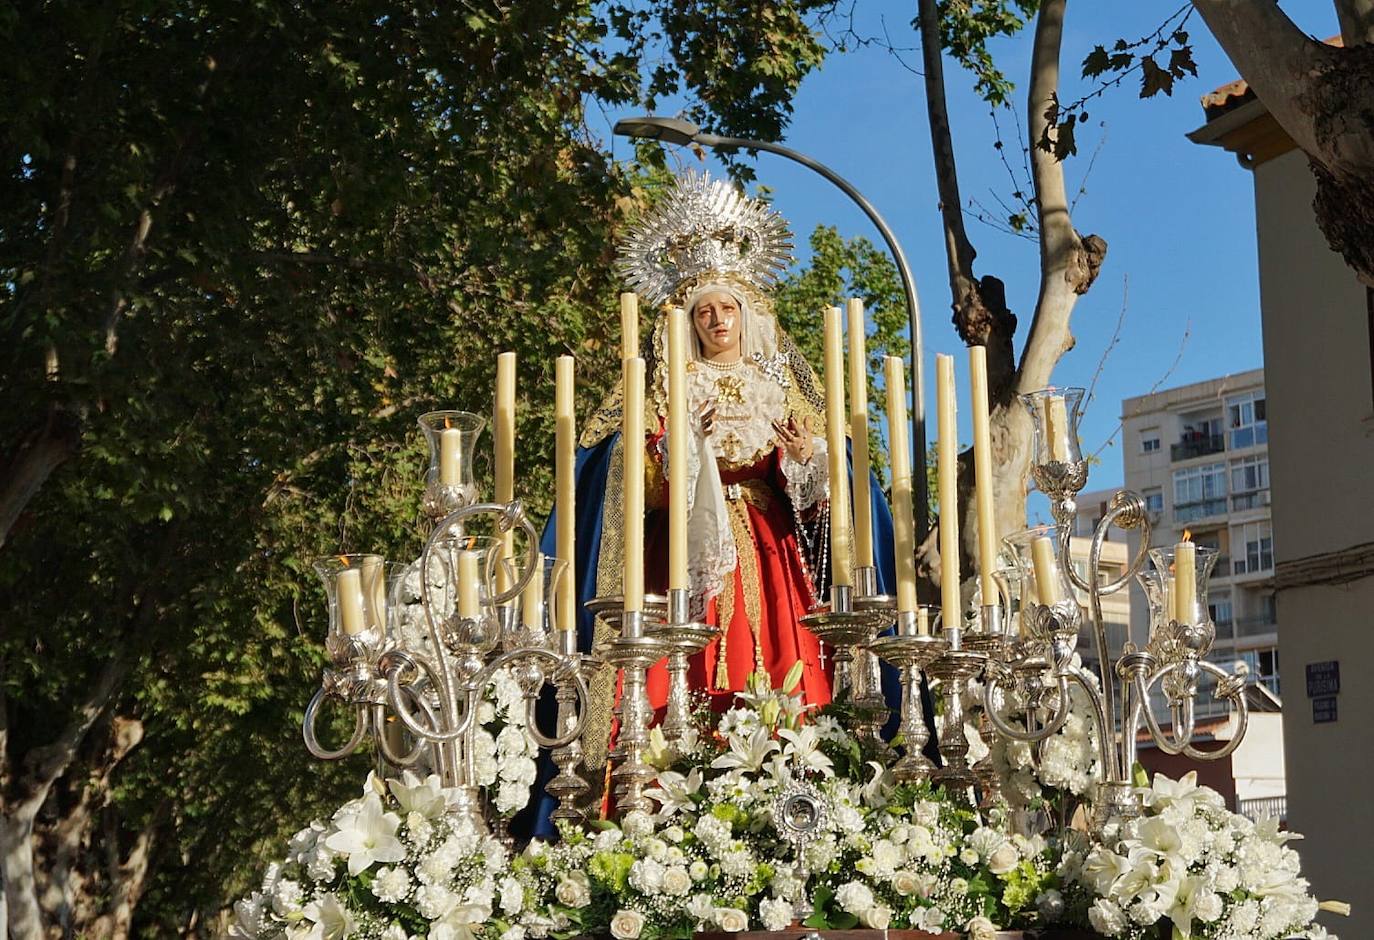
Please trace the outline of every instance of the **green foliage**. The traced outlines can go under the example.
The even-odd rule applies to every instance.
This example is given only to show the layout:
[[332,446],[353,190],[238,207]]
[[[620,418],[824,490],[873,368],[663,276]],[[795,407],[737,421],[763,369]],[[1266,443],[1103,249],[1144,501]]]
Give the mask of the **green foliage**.
[[989,40],[1015,35],[1039,9],[1040,0],[941,0],[939,6],[942,44],[946,52],[975,77],[975,92],[992,106],[1009,106],[1014,85],[998,67],[988,47]]
[[862,237],[843,239],[834,227],[818,226],[809,239],[812,255],[808,267],[791,269],[775,291],[775,306],[781,325],[790,332],[807,358],[819,371],[823,361],[823,317],[826,307],[843,305],[852,296],[864,302],[867,336],[870,462],[882,481],[886,481],[887,455],[882,431],[886,392],[879,381],[885,355],[907,357],[910,348],[906,333],[909,321],[900,279],[889,255]]

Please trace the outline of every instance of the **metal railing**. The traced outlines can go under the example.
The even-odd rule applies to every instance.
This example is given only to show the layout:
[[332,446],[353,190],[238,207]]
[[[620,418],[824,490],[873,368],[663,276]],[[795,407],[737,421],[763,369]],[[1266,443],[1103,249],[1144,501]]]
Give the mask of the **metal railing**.
[[1232,511],[1240,511],[1268,507],[1271,501],[1269,489],[1265,489],[1244,493],[1232,495]]
[[1208,517],[1226,514],[1228,503],[1225,496],[1216,498],[1186,503],[1176,504],[1174,508],[1174,514],[1176,522],[1183,523],[1195,521]]
[[1268,797],[1238,800],[1238,812],[1255,822],[1264,817],[1273,817],[1282,820],[1286,820],[1287,803],[1285,796]]
[[1177,461],[1224,452],[1225,448],[1225,435],[1203,435],[1194,437],[1189,437],[1171,446],[1171,460]]

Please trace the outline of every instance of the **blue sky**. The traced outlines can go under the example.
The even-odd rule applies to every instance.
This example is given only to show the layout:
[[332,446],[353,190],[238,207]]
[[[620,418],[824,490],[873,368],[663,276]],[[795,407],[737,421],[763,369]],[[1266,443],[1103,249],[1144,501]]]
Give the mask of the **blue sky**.
[[[1094,287],[1080,302],[1071,321],[1077,344],[1056,369],[1056,385],[1090,385],[1126,301],[1126,319],[1083,426],[1084,447],[1096,450],[1116,428],[1122,398],[1145,393],[1166,375],[1188,333],[1180,362],[1161,387],[1172,387],[1262,365],[1252,179],[1233,156],[1217,148],[1194,145],[1183,135],[1204,123],[1199,97],[1238,75],[1196,14],[1187,22],[1199,75],[1176,85],[1173,96],[1139,100],[1133,79],[1089,105],[1090,125],[1079,132],[1079,154],[1066,165],[1070,191],[1087,186],[1073,217],[1080,232],[1101,234],[1109,244],[1108,258]],[[785,143],[833,167],[869,198],[893,227],[914,271],[923,314],[928,412],[933,415],[933,354],[954,353],[961,389],[961,424],[967,427],[967,357],[949,323],[949,297],[921,79],[882,50],[870,48],[832,57],[802,86]],[[774,189],[774,200],[802,244],[816,224],[834,224],[845,234],[880,239],[860,210],[816,174],[779,157],[763,154],[757,160],[758,181]],[[987,107],[972,94],[969,77],[947,61],[946,80],[963,197],[994,205],[990,192],[1010,193],[1012,187],[992,145],[995,137]],[[1148,34],[1178,6],[1172,2],[1133,4],[1099,0],[1070,4],[1066,21],[1063,98],[1071,100],[1090,88],[1078,78],[1080,62],[1095,44]],[[1036,245],[968,218],[968,229],[979,254],[975,270],[1000,276],[1007,284],[1009,303],[1020,318],[1018,348],[1031,319],[1038,282]],[[859,31],[880,35],[884,26],[897,46],[916,46],[909,24],[915,4],[864,0],[857,5]],[[1332,6],[1324,0],[1289,1],[1283,7],[1299,26],[1321,38],[1337,32]],[[1022,91],[1029,61],[1028,35],[998,45],[999,62]],[[1094,489],[1121,484],[1120,446],[1106,448],[1089,484]],[[611,114],[603,132],[618,156],[629,153],[626,141],[610,141]],[[682,165],[697,165],[694,157],[681,150]],[[1095,149],[1098,153],[1090,174],[1082,181]]]

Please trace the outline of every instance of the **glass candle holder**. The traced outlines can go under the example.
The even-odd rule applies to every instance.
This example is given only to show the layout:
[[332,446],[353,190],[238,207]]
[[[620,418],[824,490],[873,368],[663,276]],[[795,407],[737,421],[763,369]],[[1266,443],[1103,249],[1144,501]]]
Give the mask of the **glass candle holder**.
[[[518,609],[516,621],[524,631],[539,631],[548,636],[554,630],[558,589],[567,571],[567,561],[541,554],[538,557],[539,566],[515,603]],[[524,573],[526,558],[522,556],[518,558],[506,558],[501,561],[510,584],[516,584]]]
[[1166,622],[1170,621],[1187,626],[1195,626],[1210,622],[1208,595],[1211,574],[1218,557],[1217,550],[1190,542],[1180,542],[1175,545],[1150,549],[1149,553],[1154,572],[1157,577],[1161,604],[1161,618]]
[[429,451],[429,462],[425,478],[424,508],[431,517],[439,518],[478,501],[473,469],[476,443],[485,425],[485,418],[466,411],[446,410],[429,412],[420,416],[418,422],[424,434]]
[[1016,560],[1015,569],[1020,580],[1018,596],[1023,611],[1032,605],[1052,606],[1067,600],[1076,602],[1074,590],[1067,571],[1060,561],[1061,529],[1054,525],[1038,525],[1006,537],[1003,542]]
[[1041,466],[1056,464],[1077,464],[1083,462],[1078,431],[1085,390],[1077,387],[1061,388],[1050,387],[1019,396],[1022,403],[1031,412],[1034,435],[1034,465]]
[[316,559],[312,565],[324,584],[328,600],[329,636],[355,637],[362,641],[378,642],[386,635],[387,611],[386,565],[382,556],[374,554],[339,554]]

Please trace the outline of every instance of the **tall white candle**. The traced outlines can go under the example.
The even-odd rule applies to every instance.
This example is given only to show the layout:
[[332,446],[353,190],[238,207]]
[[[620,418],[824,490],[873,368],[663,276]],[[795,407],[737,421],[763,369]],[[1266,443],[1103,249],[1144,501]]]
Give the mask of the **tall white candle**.
[[645,363],[641,357],[625,359],[623,367],[624,383],[624,406],[622,436],[624,478],[623,501],[624,564],[623,581],[624,611],[642,611],[644,588],[644,495],[645,473],[644,387]]
[[902,612],[917,610],[917,602],[913,499],[913,485],[906,401],[906,392],[903,363],[900,357],[888,356],[885,360],[885,376],[891,469],[894,528],[894,547],[897,587],[897,609]]
[[369,622],[384,630],[386,622],[386,582],[384,561],[381,556],[371,555],[364,558],[361,563],[362,579],[362,588],[370,606],[372,617]]
[[620,294],[621,331],[621,360],[640,356],[639,328],[639,313],[638,298],[635,293],[628,292]]
[[349,567],[339,572],[336,578],[336,592],[342,630],[345,635],[352,636],[363,632],[366,628],[366,621],[364,613],[364,597],[362,587],[361,570]]
[[461,618],[476,618],[479,613],[479,584],[481,576],[480,567],[481,553],[472,551],[464,550],[459,552],[457,570],[458,592],[458,613]]
[[557,556],[568,564],[558,589],[557,624],[564,629],[572,629],[576,614],[575,505],[575,457],[576,435],[574,377],[575,362],[572,356],[560,356],[556,363],[555,425],[556,435],[556,534]]
[[461,476],[461,449],[462,433],[459,429],[447,427],[440,431],[439,480],[440,484],[446,486],[453,486],[459,484]]
[[1043,605],[1051,605],[1063,600],[1064,594],[1057,559],[1057,546],[1055,540],[1047,536],[1040,536],[1032,541],[1032,561],[1039,603]]
[[1068,461],[1068,435],[1069,431],[1066,400],[1063,395],[1050,395],[1047,402],[1045,426],[1050,459],[1054,461]]
[[958,442],[953,358],[947,355],[937,355],[937,407],[938,425],[937,464],[940,516],[939,523],[939,540],[941,560],[941,591],[943,628],[947,631],[962,628],[962,609],[960,587],[957,457]]
[[873,567],[872,504],[870,488],[870,465],[868,423],[867,366],[865,319],[862,301],[851,298],[847,304],[849,351],[849,423],[853,449],[854,565],[861,567]]
[[686,367],[687,359],[687,323],[683,308],[672,308],[668,318],[668,367],[667,438],[669,534],[668,588],[685,590],[689,587],[688,570],[688,538],[687,409]]
[[1192,624],[1197,621],[1196,544],[1190,541],[1180,541],[1175,546],[1175,604],[1174,619],[1181,624]]
[[840,309],[829,306],[824,315],[824,350],[831,545],[831,582],[838,587],[852,585],[850,509],[846,453],[843,336]]
[[979,582],[983,605],[989,605],[997,603],[997,589],[993,574],[996,569],[997,541],[997,529],[992,474],[992,459],[990,439],[990,410],[985,346],[970,346],[970,375],[974,442],[975,494],[978,528]]
[[[493,431],[495,456],[494,485],[496,502],[509,504],[514,498],[515,406],[516,372],[516,353],[504,352],[498,355]],[[501,559],[509,558],[513,556],[514,532],[502,533]],[[497,570],[498,584],[503,592],[510,587],[505,566],[499,565]]]
[[544,565],[544,555],[537,552],[534,570],[522,593],[522,623],[529,629],[535,630],[543,628],[544,592],[545,588]]

